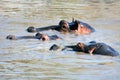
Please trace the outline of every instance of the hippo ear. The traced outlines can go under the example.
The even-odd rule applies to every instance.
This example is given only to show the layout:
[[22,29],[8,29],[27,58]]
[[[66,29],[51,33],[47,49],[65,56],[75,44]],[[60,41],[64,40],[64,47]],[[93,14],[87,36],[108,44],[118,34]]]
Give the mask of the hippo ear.
[[75,22],[75,20],[73,16],[72,18],[72,22]]
[[78,27],[78,24],[81,24],[77,21],[79,20],[75,20],[74,22]]

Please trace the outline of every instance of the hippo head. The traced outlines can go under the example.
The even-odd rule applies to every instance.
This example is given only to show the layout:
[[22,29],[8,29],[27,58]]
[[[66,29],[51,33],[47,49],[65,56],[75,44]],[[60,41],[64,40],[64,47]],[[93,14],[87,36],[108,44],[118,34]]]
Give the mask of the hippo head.
[[27,31],[30,32],[36,32],[36,28],[32,26],[31,26],[27,28]]
[[69,32],[69,25],[67,21],[63,20],[62,19],[59,23],[59,31],[64,32]]
[[17,38],[16,39],[15,35],[9,35],[5,38],[11,40],[16,40]]
[[78,44],[76,45],[65,46],[65,48],[63,48],[63,50],[69,48],[70,48],[74,51],[83,52],[85,51],[85,46],[87,46],[83,43],[79,42],[80,43],[76,43]]
[[80,42],[78,43],[77,44],[75,49],[77,50],[75,51],[79,51],[84,52],[85,50],[85,44]]
[[45,34],[37,33],[35,36],[36,38],[42,41],[48,41],[49,40],[49,36]]

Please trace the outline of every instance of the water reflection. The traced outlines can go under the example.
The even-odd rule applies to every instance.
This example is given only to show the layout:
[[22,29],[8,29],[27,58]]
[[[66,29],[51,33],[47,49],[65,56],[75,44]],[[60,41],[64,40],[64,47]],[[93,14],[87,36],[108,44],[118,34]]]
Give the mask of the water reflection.
[[[120,2],[119,0],[84,0],[60,0],[62,1],[54,0],[11,0],[1,0],[0,3],[0,36],[1,34],[0,41],[1,45],[0,46],[0,72],[1,80],[40,80],[38,79],[47,80],[77,80],[84,79],[91,80],[95,79],[99,80],[103,79],[112,80],[118,80],[120,77],[119,78],[120,57],[110,57],[97,55],[95,56],[91,56],[87,54],[80,53],[76,53],[72,51],[58,51],[52,52],[47,49],[51,48],[49,47],[55,43],[62,46],[70,44],[74,44],[78,42],[78,41],[85,42],[85,43],[91,41],[91,40],[95,40],[99,42],[104,42],[108,44],[114,48],[120,53],[120,27],[119,29],[120,23],[120,9],[119,11],[120,5],[119,6]],[[41,27],[56,24],[62,19],[67,19],[65,20],[71,21],[72,17],[75,17],[76,19],[80,19],[88,23],[96,29],[96,32],[90,35],[83,35],[79,36],[67,34],[65,35],[60,33],[56,31],[47,31],[41,32],[51,35],[56,34],[61,37],[65,39],[61,40],[42,42],[38,40],[28,39],[30,40],[24,40],[10,41],[5,39],[5,37],[9,34],[13,34],[18,36],[29,35],[33,35],[36,33],[29,33],[24,30],[28,27],[32,25],[37,27]]]

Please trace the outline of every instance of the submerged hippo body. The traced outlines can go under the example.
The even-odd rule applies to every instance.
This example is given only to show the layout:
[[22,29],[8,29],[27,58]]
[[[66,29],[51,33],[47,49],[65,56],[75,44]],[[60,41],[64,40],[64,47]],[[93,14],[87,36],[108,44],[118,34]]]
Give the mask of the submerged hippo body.
[[74,20],[71,22],[70,23],[64,20],[61,20],[58,25],[55,25],[41,28],[36,28],[32,26],[30,27],[28,27],[27,31],[30,32],[35,32],[47,30],[52,29],[52,30],[56,30],[60,32],[71,32],[81,34],[87,34],[91,33],[95,31],[95,29],[88,24],[81,21],[75,20]]
[[[92,55],[95,54],[102,55],[113,56],[117,56],[120,54],[118,52],[108,45],[104,43],[97,43],[94,41],[92,41],[87,44],[81,43],[81,42],[76,45],[66,46],[64,46],[66,47],[61,50],[65,50],[67,48],[71,48],[73,51],[82,52],[88,53]],[[54,50],[54,51],[59,49],[60,48],[56,45],[52,45],[54,46],[50,46],[52,47],[48,50]]]
[[21,36],[9,35],[6,37],[6,39],[13,40],[26,39],[38,39],[42,41],[55,40],[60,38],[56,35],[49,36],[46,34],[36,33],[35,36]]
[[75,51],[81,52],[90,53],[91,55],[94,54],[104,55],[113,56],[117,56],[120,54],[118,52],[108,45],[104,43],[96,43],[95,41],[91,41],[93,42],[89,42],[88,44],[81,43],[81,42],[76,45],[70,46],[66,46],[69,48],[71,48]]
[[120,54],[116,51],[110,46],[104,43],[94,43],[96,44],[92,44],[85,47],[86,51],[85,49],[85,52],[89,52],[89,50],[94,49],[92,53],[95,54],[107,55],[112,56],[118,56]]

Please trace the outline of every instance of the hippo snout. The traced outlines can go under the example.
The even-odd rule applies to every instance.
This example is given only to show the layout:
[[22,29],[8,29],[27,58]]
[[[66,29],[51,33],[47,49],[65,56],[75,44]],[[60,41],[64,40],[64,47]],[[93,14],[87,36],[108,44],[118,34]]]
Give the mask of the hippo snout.
[[15,35],[9,35],[5,38],[11,40],[16,40],[16,39]]
[[36,32],[36,28],[32,26],[31,26],[27,28],[27,31],[30,32]]

